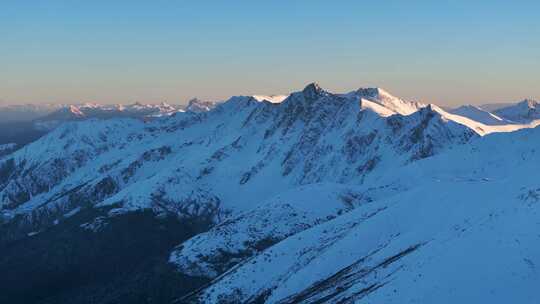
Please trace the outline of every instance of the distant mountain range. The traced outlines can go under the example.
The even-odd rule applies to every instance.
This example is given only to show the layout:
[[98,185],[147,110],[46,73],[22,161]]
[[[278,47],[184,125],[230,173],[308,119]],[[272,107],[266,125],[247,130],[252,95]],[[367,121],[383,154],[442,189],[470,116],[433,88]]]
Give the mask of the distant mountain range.
[[0,106],[0,144],[12,144],[13,149],[19,148],[37,139],[61,124],[66,122],[90,119],[133,118],[138,119],[151,119],[162,116],[172,115],[177,112],[181,112],[187,110],[192,110],[199,105],[204,105],[208,111],[214,103],[194,100],[187,107],[182,105],[170,105],[165,103],[159,104],[144,104],[138,103],[127,105],[103,105],[97,104],[65,105],[46,104],[26,105],[8,105]]
[[458,303],[471,299],[489,303],[540,301],[536,291],[540,278],[537,273],[540,257],[538,241],[540,186],[537,180],[540,163],[540,139],[538,103],[529,100],[488,111],[482,107],[466,106],[446,111],[435,105],[403,100],[380,88],[362,88],[346,93],[332,93],[313,83],[287,96],[236,96],[218,103],[193,100],[185,107],[162,105],[105,106],[89,105],[59,107],[25,121],[43,134],[18,146],[0,145],[0,248],[4,248],[0,258],[0,302],[23,303]]

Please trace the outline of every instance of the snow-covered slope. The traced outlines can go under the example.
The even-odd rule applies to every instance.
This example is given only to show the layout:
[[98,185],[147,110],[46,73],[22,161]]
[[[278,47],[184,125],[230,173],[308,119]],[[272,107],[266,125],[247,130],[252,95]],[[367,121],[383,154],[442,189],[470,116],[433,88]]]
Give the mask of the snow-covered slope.
[[515,104],[515,102],[509,102],[505,103],[489,103],[480,105],[479,108],[480,108],[486,111],[493,113],[497,110],[506,107],[511,106]]
[[273,103],[279,103],[286,99],[289,96],[287,95],[253,95],[253,99],[254,98],[259,101],[267,101]]
[[183,244],[172,253],[170,260],[177,265],[181,272],[194,276],[215,277],[235,264],[248,258],[290,236],[330,220],[351,210],[362,203],[370,202],[362,194],[353,187],[336,184],[324,184],[319,183],[299,187],[278,195],[262,203],[254,209],[236,215],[217,225],[209,231],[199,235]]
[[[300,92],[293,93],[281,103],[260,102],[251,97],[234,97],[207,113],[180,112],[173,116],[146,122],[140,120],[120,119],[100,121],[90,120],[62,125],[47,136],[17,152],[10,158],[2,161],[4,176],[0,181],[0,200],[5,217],[24,216],[33,228],[34,216],[50,223],[82,205],[119,206],[119,211],[143,208],[172,211],[192,216],[204,213],[217,221],[228,213],[247,209],[266,199],[299,185],[321,182],[362,183],[367,177],[381,175],[407,163],[433,155],[456,145],[465,143],[476,134],[466,127],[443,118],[429,106],[407,116],[397,114],[387,117],[362,106],[364,99],[331,94],[312,84]],[[74,194],[85,197],[84,202],[73,198]]]
[[188,109],[161,115],[140,105],[116,110],[152,115],[153,120],[130,115],[108,119],[91,119],[92,106],[58,112],[72,117],[42,138],[0,159],[0,244],[40,240],[46,245],[49,235],[82,230],[93,242],[117,229],[135,229],[140,223],[128,219],[125,228],[111,228],[113,221],[148,211],[161,225],[170,217],[186,225],[185,235],[167,249],[165,261],[183,279],[178,303],[456,303],[473,299],[478,302],[503,303],[513,300],[538,302],[535,292],[540,279],[536,272],[540,248],[537,244],[539,186],[535,178],[540,168],[540,129],[512,131],[534,127],[534,123],[488,124],[468,112],[448,112],[436,106],[405,101],[377,88],[362,88],[346,94],[330,93],[313,83],[279,101],[240,95],[218,104],[193,101]]
[[381,88],[361,88],[343,95],[348,98],[358,98],[364,101],[362,105],[363,107],[371,109],[383,116],[389,116],[394,114],[409,115],[426,106],[425,104],[415,102],[405,101],[392,95]]
[[[184,106],[176,105],[170,105],[165,103],[159,104],[145,104],[137,103],[129,105],[104,105],[87,103],[80,105],[44,104],[30,105],[4,105],[0,106],[0,145],[6,144],[15,143],[16,147],[11,150],[13,151],[39,138],[65,122],[95,119],[133,118],[146,120],[158,117],[173,115],[174,113],[183,111]],[[0,154],[5,155],[5,151]]]
[[526,99],[516,103],[487,104],[479,107],[470,105],[461,106],[457,108],[453,109],[447,112],[457,115],[465,117],[485,125],[496,126],[521,126],[520,128],[536,127],[540,118],[540,107],[537,101],[530,99]]
[[516,104],[502,108],[495,111],[496,114],[508,120],[513,121],[517,123],[529,123],[536,120],[540,119],[540,107],[538,102],[534,100],[530,99],[526,99]]
[[[492,115],[492,117],[499,117],[494,114],[490,113],[479,113],[474,110],[468,110],[461,114],[453,114],[452,111],[448,112],[434,105],[431,106],[446,119],[463,125],[473,130],[481,136],[493,133],[501,133],[517,131],[517,130],[529,128],[534,128],[540,124],[540,120],[534,119],[520,123],[508,120],[505,117],[501,123],[486,123],[490,118],[485,118],[485,114]],[[484,116],[484,118],[477,117],[479,116]]]
[[352,211],[293,235],[255,254],[215,279],[206,287],[183,298],[183,302],[224,303],[238,302],[297,303],[329,302],[335,303],[450,303],[476,301],[494,303],[505,303],[512,301],[531,303],[537,302],[536,286],[540,283],[536,268],[540,260],[540,247],[538,243],[538,183],[529,178],[538,173],[540,132],[535,129],[488,136],[468,146],[462,146],[437,156],[416,162],[401,168],[376,183],[365,185],[363,193],[371,196],[372,202],[358,206]]
[[196,113],[209,111],[217,106],[218,102],[207,101],[203,101],[196,98],[190,99],[185,109],[187,111],[196,112]]
[[171,115],[183,110],[183,106],[175,105],[170,105],[166,103],[156,104],[147,104],[137,103],[126,105],[106,105],[88,103],[80,105],[66,105],[51,113],[45,116],[35,119],[35,125],[39,128],[47,130],[51,130],[63,123],[69,121],[88,119],[130,118],[145,119]]
[[462,116],[483,124],[488,125],[501,125],[509,124],[513,123],[502,118],[479,107],[471,105],[465,105],[449,111],[452,114]]

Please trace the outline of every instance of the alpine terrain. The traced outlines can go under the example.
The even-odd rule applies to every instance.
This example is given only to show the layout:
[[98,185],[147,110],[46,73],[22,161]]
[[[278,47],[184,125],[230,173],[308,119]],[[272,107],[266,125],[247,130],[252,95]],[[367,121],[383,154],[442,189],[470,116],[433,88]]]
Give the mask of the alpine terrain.
[[492,110],[470,105],[448,110],[432,105],[400,99],[380,88],[362,88],[346,93],[332,93],[313,83],[287,96],[236,96],[218,103],[194,99],[185,107],[162,105],[99,106],[94,104],[59,107],[25,120],[44,132],[30,140],[0,144],[0,303],[464,303],[540,303],[540,173],[540,105],[531,99]]

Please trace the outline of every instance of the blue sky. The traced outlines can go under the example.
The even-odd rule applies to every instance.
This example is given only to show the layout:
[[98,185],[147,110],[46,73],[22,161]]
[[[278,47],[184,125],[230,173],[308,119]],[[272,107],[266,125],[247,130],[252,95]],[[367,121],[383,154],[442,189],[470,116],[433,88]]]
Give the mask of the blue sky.
[[9,103],[34,102],[88,102],[126,103],[136,101],[181,103],[192,97],[220,99],[239,94],[281,94],[300,89],[308,82],[317,81],[326,89],[339,92],[365,86],[379,86],[401,97],[446,105],[511,101],[527,97],[540,98],[540,1],[346,1],[49,1],[18,1],[2,0],[0,4],[0,100]]

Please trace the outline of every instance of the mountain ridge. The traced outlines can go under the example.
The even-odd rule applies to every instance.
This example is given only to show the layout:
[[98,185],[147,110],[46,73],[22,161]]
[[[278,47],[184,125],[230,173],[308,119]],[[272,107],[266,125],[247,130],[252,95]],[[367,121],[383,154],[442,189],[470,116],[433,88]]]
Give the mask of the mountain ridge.
[[[514,296],[513,292],[489,295],[488,288],[502,286],[493,280],[478,286],[450,274],[453,265],[476,280],[483,281],[496,271],[526,294],[539,279],[532,271],[539,249],[533,245],[537,228],[538,185],[531,177],[537,172],[539,130],[531,124],[489,125],[430,104],[404,101],[379,88],[362,88],[345,94],[328,92],[314,82],[278,101],[239,95],[217,104],[192,101],[201,108],[145,119],[126,117],[65,121],[39,139],[0,158],[0,245],[21,247],[26,254],[19,257],[12,249],[0,263],[0,272],[16,273],[2,282],[19,299],[32,296],[54,303],[68,303],[100,295],[103,303],[111,301],[109,281],[115,282],[113,301],[131,301],[134,294],[167,302],[190,303],[249,303],[370,302],[435,301],[439,292],[451,303],[467,295],[487,295],[492,300]],[[38,287],[77,271],[79,264],[90,260],[96,263],[91,287],[82,278],[74,277],[70,286],[56,286],[52,295],[38,288],[35,295],[21,288],[26,267],[43,270],[34,282]],[[144,266],[136,269],[114,258],[115,251]],[[471,266],[454,260],[468,248],[474,249],[470,256]],[[113,252],[90,250],[85,240],[91,240],[100,248],[114,248]],[[491,265],[497,263],[506,267],[496,269],[482,262],[489,251]],[[168,286],[160,298],[150,286]],[[138,246],[150,253],[146,259],[139,256]],[[524,276],[511,276],[510,266],[519,270]],[[120,235],[121,242],[111,245],[111,237]],[[439,271],[446,274],[443,278],[435,276]],[[523,226],[510,224],[517,219]],[[148,278],[137,282],[131,277]],[[464,291],[457,293],[446,285]],[[170,230],[181,227],[181,234]],[[19,265],[20,273],[10,265]]]

